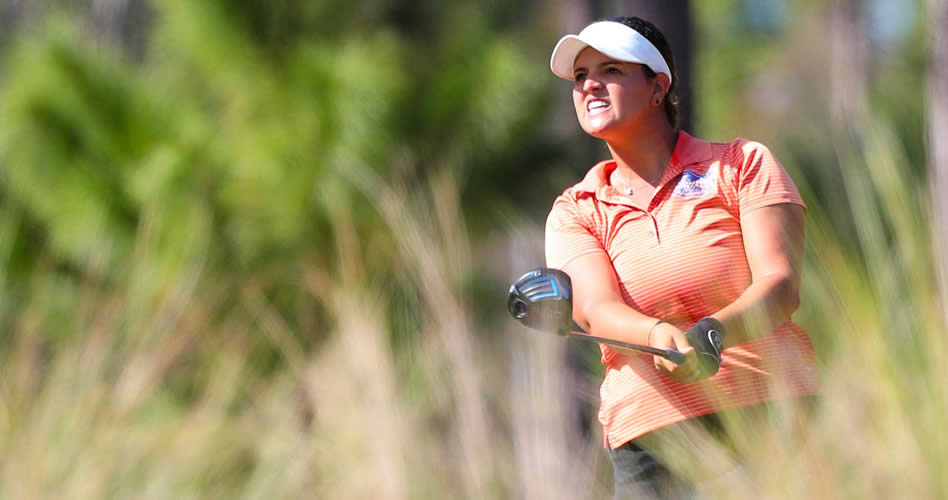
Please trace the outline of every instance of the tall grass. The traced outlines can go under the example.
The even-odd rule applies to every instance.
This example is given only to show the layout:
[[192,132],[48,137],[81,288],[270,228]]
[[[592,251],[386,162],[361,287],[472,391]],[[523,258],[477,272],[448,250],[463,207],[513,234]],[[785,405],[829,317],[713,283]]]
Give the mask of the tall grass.
[[[490,253],[470,245],[458,209],[456,183],[448,176],[430,182],[428,192],[410,192],[377,179],[367,182],[397,241],[399,275],[418,293],[417,330],[393,333],[391,291],[367,274],[362,264],[364,236],[348,230],[340,218],[337,268],[310,265],[304,277],[307,307],[326,309],[334,326],[323,345],[301,346],[291,325],[306,323],[280,313],[252,283],[235,289],[214,284],[217,277],[198,260],[163,288],[158,300],[140,301],[134,280],[119,284],[69,281],[57,269],[38,267],[31,293],[16,310],[4,310],[9,325],[0,374],[0,498],[60,498],[607,498],[610,493],[608,462],[596,433],[586,437],[574,422],[571,393],[595,383],[593,375],[579,375],[565,363],[566,343],[508,326],[490,333],[479,325],[499,322],[477,316],[466,279],[485,268],[499,283],[540,260],[538,223],[520,224]],[[884,129],[877,129],[845,168],[868,167],[846,187],[861,241],[839,242],[817,207],[811,207],[803,309],[797,315],[819,344],[824,396],[806,420],[791,422],[781,405],[762,423],[730,422],[733,446],[725,449],[701,434],[687,441],[703,464],[744,463],[743,469],[722,479],[710,489],[722,498],[938,498],[946,495],[946,369],[942,300],[934,286],[926,190],[905,180],[903,159]],[[273,344],[281,357],[272,371],[255,370],[252,352],[261,343]],[[226,300],[241,304],[225,316],[214,314]],[[681,453],[679,466],[698,467]],[[393,346],[394,337],[410,339],[407,345]],[[147,231],[140,231],[138,245],[147,245]]]
[[[5,312],[12,326],[2,358],[0,440],[6,453],[0,460],[0,497],[19,498],[549,498],[606,495],[596,470],[601,461],[599,441],[582,439],[572,427],[566,392],[570,379],[561,369],[565,346],[557,339],[523,336],[523,332],[487,333],[473,314],[472,296],[464,283],[477,267],[458,212],[456,182],[447,178],[432,183],[430,192],[421,196],[378,183],[375,193],[397,239],[400,275],[419,295],[418,330],[392,333],[390,291],[364,272],[362,237],[339,219],[338,266],[330,269],[309,265],[304,276],[306,307],[328,311],[333,329],[319,347],[304,347],[290,325],[306,323],[280,313],[252,281],[235,289],[199,260],[169,281],[158,295],[135,282],[145,270],[133,271],[128,281],[101,283],[75,279],[55,268],[40,266],[19,309]],[[265,342],[281,355],[273,370],[257,370],[253,354]],[[138,231],[137,254],[147,266],[148,231]],[[409,346],[393,347],[392,338],[409,338]],[[220,304],[237,301],[239,308],[221,308]]]

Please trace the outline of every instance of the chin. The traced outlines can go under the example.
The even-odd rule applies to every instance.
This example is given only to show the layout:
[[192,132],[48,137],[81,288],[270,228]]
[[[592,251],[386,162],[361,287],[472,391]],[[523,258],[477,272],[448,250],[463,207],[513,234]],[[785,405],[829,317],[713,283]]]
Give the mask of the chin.
[[611,127],[583,127],[584,132],[591,136],[596,138],[603,139],[609,134]]
[[593,120],[591,122],[586,122],[582,127],[586,133],[595,137],[599,137],[604,134],[608,134],[611,130],[615,128],[616,124],[614,120],[604,119],[606,120],[601,119],[597,120]]

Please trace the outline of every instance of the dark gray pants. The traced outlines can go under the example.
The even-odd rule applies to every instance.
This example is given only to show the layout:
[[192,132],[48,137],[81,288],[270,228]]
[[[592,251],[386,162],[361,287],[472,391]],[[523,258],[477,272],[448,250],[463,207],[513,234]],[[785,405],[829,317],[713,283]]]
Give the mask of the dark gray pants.
[[[747,425],[755,425],[767,421],[773,424],[775,414],[771,404],[762,404],[694,418],[659,430],[609,451],[614,468],[615,500],[642,499],[692,499],[700,497],[699,491],[704,491],[708,486],[721,487],[713,484],[719,478],[733,479],[742,475],[743,471],[739,464],[730,464],[710,456],[697,456],[692,459],[721,466],[709,480],[708,484],[696,485],[689,480],[675,474],[652,449],[691,449],[692,438],[696,432],[720,444],[726,449],[730,448],[722,419],[742,418]],[[817,397],[807,396],[793,401],[790,415],[801,416],[810,412],[818,401]],[[792,425],[788,425],[784,430],[793,433]],[[795,416],[789,421],[798,421]],[[783,415],[789,414],[785,408]]]
[[[637,441],[631,441],[615,449],[609,450],[614,472],[615,500],[690,499],[696,496],[695,485],[688,480],[673,473],[654,452],[640,446]],[[688,420],[687,425],[711,432],[720,429],[720,424],[715,415],[708,415]],[[670,434],[667,428],[663,434]]]
[[650,499],[670,499],[689,498],[693,496],[693,485],[682,479],[677,477],[650,452],[639,447],[631,441],[616,449],[609,450],[614,470],[615,500]]

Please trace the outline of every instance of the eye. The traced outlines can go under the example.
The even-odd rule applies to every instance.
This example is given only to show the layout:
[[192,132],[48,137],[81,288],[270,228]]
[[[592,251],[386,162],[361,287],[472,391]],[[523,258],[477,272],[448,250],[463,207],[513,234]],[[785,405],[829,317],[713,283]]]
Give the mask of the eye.
[[587,74],[584,72],[577,72],[574,76],[575,81],[580,82],[578,81],[582,81],[586,78]]
[[606,69],[606,73],[611,74],[621,74],[621,70],[617,67],[611,66]]

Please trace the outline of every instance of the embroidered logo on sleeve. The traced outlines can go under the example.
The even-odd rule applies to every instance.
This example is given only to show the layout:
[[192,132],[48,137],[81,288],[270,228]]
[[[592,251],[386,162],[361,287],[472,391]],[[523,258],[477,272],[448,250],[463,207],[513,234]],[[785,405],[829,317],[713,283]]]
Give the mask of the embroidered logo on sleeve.
[[685,198],[696,198],[713,195],[717,193],[718,176],[717,169],[709,169],[706,173],[700,174],[692,170],[685,170],[675,187],[673,192],[673,196]]

